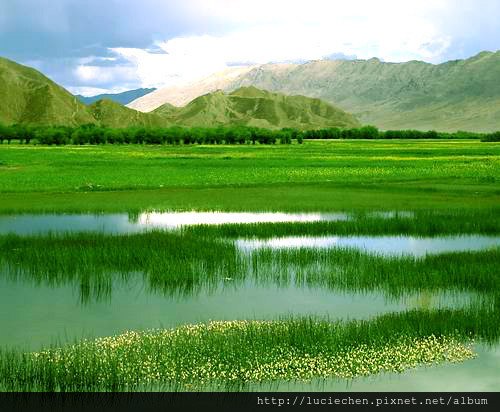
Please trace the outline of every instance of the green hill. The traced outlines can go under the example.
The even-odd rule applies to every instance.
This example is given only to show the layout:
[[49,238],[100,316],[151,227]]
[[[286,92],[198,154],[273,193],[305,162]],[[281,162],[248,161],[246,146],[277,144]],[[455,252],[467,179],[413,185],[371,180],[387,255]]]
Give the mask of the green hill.
[[89,106],[89,111],[97,122],[102,126],[118,128],[133,126],[153,127],[164,126],[168,124],[164,117],[153,113],[144,113],[133,110],[111,100],[104,99],[96,102]]
[[170,123],[189,126],[247,125],[274,129],[278,128],[289,127],[304,129],[330,127],[355,127],[360,124],[353,116],[321,100],[302,96],[287,96],[258,89],[254,87],[242,87],[229,94],[218,91],[198,97],[184,107],[175,109],[171,104],[163,105],[151,113],[163,115]]
[[171,104],[167,103],[165,103],[154,111],[153,113],[154,113],[160,116],[170,116],[177,112],[179,108]]
[[353,127],[359,124],[356,118],[365,124],[373,124],[383,129],[408,129],[452,131],[458,130],[489,131],[500,129],[500,52],[483,52],[469,59],[452,61],[437,65],[416,61],[404,63],[386,63],[376,59],[348,61],[315,61],[304,64],[268,64],[252,69],[229,83],[226,93],[219,91],[200,96],[182,108],[166,104],[151,113],[142,113],[105,100],[87,107],[67,91],[36,70],[0,57],[0,124],[76,125],[91,123],[120,127],[131,126],[160,126],[174,124],[193,126],[212,126],[228,124],[257,126],[270,128],[293,127],[304,129],[337,126]]
[[500,52],[483,52],[469,59],[453,61],[437,65],[416,61],[401,63],[386,63],[376,59],[348,61],[315,61],[304,64],[271,64],[260,66],[241,76],[228,86],[228,91],[251,85],[259,88],[292,95],[297,94],[319,98],[335,105],[353,114],[365,124],[373,124],[384,129],[397,129],[412,128],[424,130],[433,129],[445,131],[453,131],[459,129],[478,131],[500,130]]
[[13,124],[68,125],[77,125],[87,123],[95,123],[95,120],[84,105],[77,98],[36,70],[16,63],[6,59],[0,58],[0,122],[6,124]]
[[149,113],[139,112],[107,99],[100,100],[88,106],[80,102],[77,98],[37,71],[5,59],[0,59],[0,122],[6,124],[15,124],[60,125],[74,126],[91,123],[109,127],[150,126],[167,126],[172,125],[193,126],[243,125],[277,129],[287,127],[305,129],[331,127],[354,127],[359,125],[358,121],[351,115],[319,99],[300,96],[287,96],[250,87],[240,88],[229,94],[218,91],[196,98],[186,106],[181,108],[166,104]]

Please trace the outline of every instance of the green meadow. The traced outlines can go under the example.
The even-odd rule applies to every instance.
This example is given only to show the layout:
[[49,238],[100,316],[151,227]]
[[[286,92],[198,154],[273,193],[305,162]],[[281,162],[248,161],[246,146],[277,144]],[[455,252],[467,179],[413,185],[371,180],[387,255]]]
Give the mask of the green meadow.
[[425,140],[347,141],[308,141],[302,145],[168,146],[124,145],[44,147],[18,144],[0,145],[0,213],[37,212],[109,212],[139,210],[265,210],[288,211],[351,210],[401,210],[429,208],[470,208],[475,209],[497,207],[499,202],[500,148],[498,144],[469,140]]

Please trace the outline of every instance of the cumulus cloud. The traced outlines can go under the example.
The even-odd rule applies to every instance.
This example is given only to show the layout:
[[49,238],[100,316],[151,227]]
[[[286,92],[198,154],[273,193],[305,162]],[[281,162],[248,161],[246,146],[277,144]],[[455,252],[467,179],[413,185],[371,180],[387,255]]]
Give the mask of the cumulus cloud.
[[436,63],[451,59],[470,57],[483,49],[500,49],[500,26],[497,22],[500,6],[499,0],[423,0],[411,2],[396,0],[350,0],[346,2],[326,0],[191,0],[180,2],[172,0],[127,0],[104,2],[97,0],[3,0],[0,4],[0,54],[22,62],[35,61],[46,74],[73,90],[116,89],[143,87],[157,87],[188,82],[235,65],[287,61],[304,61],[339,56],[366,58],[377,57],[385,61],[399,62],[416,59]]
[[98,85],[103,84],[107,84],[125,79],[129,80],[135,76],[135,71],[133,68],[125,67],[113,67],[111,68],[107,67],[84,65],[80,65],[75,69],[75,73],[78,78],[83,83]]
[[285,61],[299,61],[320,59],[333,54],[354,55],[360,58],[376,57],[395,62],[419,59],[432,62],[439,61],[441,56],[448,48],[451,42],[451,36],[443,32],[429,19],[428,14],[449,2],[426,2],[402,6],[400,1],[389,0],[376,2],[353,1],[340,6],[339,2],[321,1],[298,2],[277,0],[272,2],[257,0],[251,3],[247,2],[217,0],[213,2],[200,2],[200,9],[210,18],[211,12],[221,18],[239,22],[241,28],[232,30],[222,35],[203,35],[181,36],[154,43],[163,53],[153,53],[135,48],[113,48],[114,52],[134,64],[143,85],[158,87],[190,81],[224,69],[236,62],[246,62],[250,64]]
[[152,53],[145,50],[130,48],[113,48],[111,50],[122,58],[127,59],[130,63],[134,65],[136,74],[141,81],[142,87],[156,87],[174,84],[180,84],[196,79],[225,68],[224,62],[218,58],[214,58],[203,50],[198,50],[197,52],[177,50],[171,53],[167,52],[168,47],[161,53],[156,52]]

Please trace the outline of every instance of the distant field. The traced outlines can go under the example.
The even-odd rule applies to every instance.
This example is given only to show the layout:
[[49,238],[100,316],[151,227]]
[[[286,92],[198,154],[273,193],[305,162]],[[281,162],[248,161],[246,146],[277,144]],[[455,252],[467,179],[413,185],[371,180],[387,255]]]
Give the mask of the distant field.
[[171,146],[81,146],[47,147],[13,144],[0,146],[0,212],[59,211],[129,211],[133,209],[209,209],[232,210],[300,210],[470,208],[494,207],[500,204],[500,145],[473,140],[379,141],[308,141],[301,145]]

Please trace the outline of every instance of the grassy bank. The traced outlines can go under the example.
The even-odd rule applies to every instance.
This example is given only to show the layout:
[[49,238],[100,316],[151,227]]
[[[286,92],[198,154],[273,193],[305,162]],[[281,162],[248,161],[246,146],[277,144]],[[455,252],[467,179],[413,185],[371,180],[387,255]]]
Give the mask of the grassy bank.
[[315,378],[352,378],[386,372],[398,372],[424,365],[434,365],[444,362],[461,362],[474,356],[468,344],[473,339],[490,343],[498,341],[499,327],[497,314],[484,309],[416,311],[385,315],[368,321],[334,322],[312,318],[292,318],[275,321],[234,321],[182,326],[176,329],[144,332],[127,332],[119,336],[80,342],[66,347],[49,349],[33,354],[25,354],[17,350],[0,352],[0,386],[1,390],[89,391],[161,388],[188,390],[206,385],[222,385],[228,388],[240,388],[249,382],[290,381],[305,381]]
[[496,187],[491,185],[474,185],[462,186],[460,181],[442,186],[409,184],[405,186],[398,184],[379,185],[367,184],[336,185],[328,183],[322,184],[297,184],[257,185],[249,187],[212,187],[166,188],[155,190],[140,190],[55,193],[32,192],[26,193],[1,193],[0,214],[36,213],[102,213],[182,210],[221,211],[251,211],[314,212],[381,210],[444,209],[477,209],[498,207],[500,196]]
[[327,210],[358,209],[471,208],[494,207],[500,199],[498,181],[500,174],[500,147],[496,144],[468,140],[438,141],[309,141],[303,145],[158,147],[137,145],[123,146],[98,146],[38,147],[18,145],[0,145],[0,212],[59,211],[116,211],[153,209],[256,210]]

